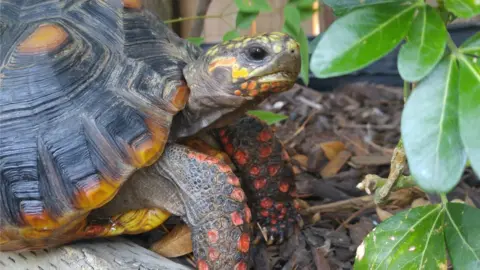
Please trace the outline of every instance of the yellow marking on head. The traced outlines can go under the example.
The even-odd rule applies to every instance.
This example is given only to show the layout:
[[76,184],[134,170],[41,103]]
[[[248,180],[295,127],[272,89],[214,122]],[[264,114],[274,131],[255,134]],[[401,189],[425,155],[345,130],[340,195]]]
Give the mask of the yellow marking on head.
[[232,78],[235,80],[239,78],[246,78],[249,74],[248,69],[244,67],[240,68],[239,69],[238,65],[234,65],[232,69]]
[[242,45],[242,43],[236,43],[235,46],[235,48],[240,48]]
[[123,4],[125,8],[140,9],[142,6],[142,0],[123,0]]
[[227,45],[227,49],[232,49],[235,45],[232,43]]
[[236,62],[236,58],[234,57],[218,57],[220,58],[215,58],[209,65],[208,71],[211,73],[212,71],[218,67],[226,67],[233,66]]
[[241,84],[241,89],[246,89],[248,85],[248,82],[245,82]]
[[261,41],[265,43],[269,43],[270,41],[266,36],[262,36],[260,39]]
[[299,48],[299,44],[294,40],[289,40],[286,45],[288,50],[292,50],[297,49]]
[[29,37],[19,44],[17,48],[19,52],[24,53],[38,53],[49,52],[55,49],[61,45],[68,38],[68,33],[61,26],[54,24],[41,24]]
[[240,96],[241,96],[242,92],[239,90],[235,90],[234,93],[235,95]]
[[253,39],[249,37],[247,39],[246,37],[243,41],[244,45]]
[[280,53],[282,49],[282,46],[279,44],[275,44],[273,48],[273,49],[275,53]]

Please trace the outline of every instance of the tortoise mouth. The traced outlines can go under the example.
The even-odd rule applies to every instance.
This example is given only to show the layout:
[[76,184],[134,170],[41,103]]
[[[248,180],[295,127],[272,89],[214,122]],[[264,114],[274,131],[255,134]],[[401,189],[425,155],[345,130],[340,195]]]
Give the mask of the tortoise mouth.
[[293,74],[288,72],[282,71],[278,72],[276,72],[265,75],[257,78],[257,81],[260,83],[265,83],[284,82],[292,82],[296,80],[296,76]]

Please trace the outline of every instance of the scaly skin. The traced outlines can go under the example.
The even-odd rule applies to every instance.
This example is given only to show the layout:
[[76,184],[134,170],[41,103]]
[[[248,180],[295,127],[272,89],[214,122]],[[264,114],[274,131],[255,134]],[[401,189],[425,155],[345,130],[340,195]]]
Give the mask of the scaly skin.
[[276,138],[272,129],[264,122],[255,117],[246,116],[236,122],[223,128],[216,130],[218,138],[225,152],[230,156],[238,171],[237,174],[242,181],[242,185],[246,190],[249,203],[253,210],[254,224],[258,223],[267,233],[267,243],[282,242],[287,235],[288,230],[301,219],[292,198],[295,193],[294,176],[288,155],[280,141]]

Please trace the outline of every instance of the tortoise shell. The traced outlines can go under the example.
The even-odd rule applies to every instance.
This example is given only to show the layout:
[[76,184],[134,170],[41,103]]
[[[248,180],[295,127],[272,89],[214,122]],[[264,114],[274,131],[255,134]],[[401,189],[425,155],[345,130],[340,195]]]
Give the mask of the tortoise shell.
[[3,0],[0,8],[1,60],[0,79],[0,250],[10,250],[35,245],[45,246],[46,241],[55,242],[55,237],[81,225],[90,211],[107,203],[135,170],[149,165],[159,158],[166,143],[173,115],[184,107],[189,91],[181,72],[186,63],[198,57],[200,50],[179,37],[154,16],[143,10],[138,0],[47,1],[39,0]]

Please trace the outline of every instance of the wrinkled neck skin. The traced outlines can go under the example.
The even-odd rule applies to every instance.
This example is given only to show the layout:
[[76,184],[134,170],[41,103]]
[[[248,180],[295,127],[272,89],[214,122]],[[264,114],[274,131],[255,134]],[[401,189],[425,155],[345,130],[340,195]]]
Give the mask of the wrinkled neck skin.
[[233,95],[230,73],[226,72],[215,73],[215,77],[207,73],[206,61],[202,62],[197,60],[188,64],[184,69],[184,75],[190,90],[190,94],[189,99],[184,109],[177,114],[174,118],[171,131],[170,139],[174,140],[195,135],[201,130],[203,131],[227,125],[236,119],[244,115],[246,111],[254,107],[264,99],[259,97],[248,100],[244,97]]

